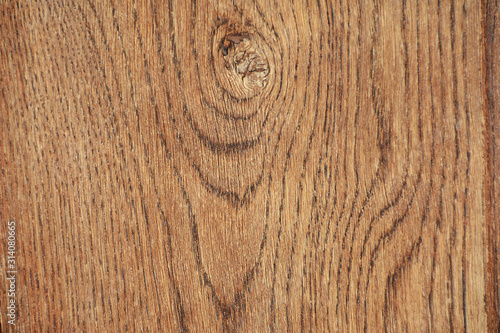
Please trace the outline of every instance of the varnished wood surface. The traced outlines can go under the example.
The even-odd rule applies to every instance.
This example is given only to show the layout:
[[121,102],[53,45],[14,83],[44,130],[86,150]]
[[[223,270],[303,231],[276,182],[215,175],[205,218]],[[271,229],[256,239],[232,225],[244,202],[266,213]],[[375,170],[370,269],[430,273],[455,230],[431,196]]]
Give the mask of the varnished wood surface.
[[[32,332],[304,332],[495,332],[499,331],[500,102],[500,17],[498,1],[447,0],[361,1],[212,1],[144,1],[90,0],[86,1],[0,1],[0,129],[1,331]],[[16,327],[7,322],[7,221],[17,222]]]

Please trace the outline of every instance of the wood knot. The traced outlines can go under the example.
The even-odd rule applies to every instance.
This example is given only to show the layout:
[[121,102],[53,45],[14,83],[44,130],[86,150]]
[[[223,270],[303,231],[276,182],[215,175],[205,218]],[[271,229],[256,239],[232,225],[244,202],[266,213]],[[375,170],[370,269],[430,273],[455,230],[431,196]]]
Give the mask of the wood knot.
[[239,99],[246,99],[251,98],[258,94],[265,88],[268,83],[271,70],[266,49],[269,49],[261,36],[251,31],[236,29],[233,25],[226,27],[222,25],[216,35],[218,42],[214,56],[214,63],[218,79],[222,87],[232,96]]
[[222,53],[225,60],[225,69],[233,71],[240,76],[240,78],[246,88],[250,90],[257,88],[263,88],[267,80],[269,72],[269,65],[262,51],[258,48],[256,43],[251,38],[249,34],[243,34],[239,35],[229,35],[224,39],[222,47]]

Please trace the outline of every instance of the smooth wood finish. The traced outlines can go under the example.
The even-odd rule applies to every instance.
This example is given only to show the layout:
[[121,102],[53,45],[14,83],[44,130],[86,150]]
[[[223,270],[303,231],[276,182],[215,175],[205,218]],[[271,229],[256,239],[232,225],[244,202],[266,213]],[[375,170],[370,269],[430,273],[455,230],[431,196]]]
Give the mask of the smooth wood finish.
[[118,332],[123,331],[188,332],[298,332],[497,332],[499,328],[500,164],[500,22],[498,1],[440,0],[344,1],[143,1],[0,1],[0,175],[1,267],[5,272],[7,251],[7,220],[17,222],[17,325],[13,330],[5,317],[7,281],[1,273],[1,331],[36,332]]

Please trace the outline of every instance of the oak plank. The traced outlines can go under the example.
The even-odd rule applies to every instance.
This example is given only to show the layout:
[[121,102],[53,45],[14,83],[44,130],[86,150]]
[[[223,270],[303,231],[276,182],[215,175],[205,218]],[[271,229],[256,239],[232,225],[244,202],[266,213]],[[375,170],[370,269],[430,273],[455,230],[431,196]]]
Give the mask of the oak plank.
[[0,191],[1,269],[7,271],[8,221],[16,221],[16,326],[10,325],[6,315],[9,281],[1,274],[1,331],[34,331],[283,332],[379,332],[496,332],[499,327],[499,193],[498,189],[500,80],[498,2],[425,0],[383,1],[167,1],[22,1],[0,1]]

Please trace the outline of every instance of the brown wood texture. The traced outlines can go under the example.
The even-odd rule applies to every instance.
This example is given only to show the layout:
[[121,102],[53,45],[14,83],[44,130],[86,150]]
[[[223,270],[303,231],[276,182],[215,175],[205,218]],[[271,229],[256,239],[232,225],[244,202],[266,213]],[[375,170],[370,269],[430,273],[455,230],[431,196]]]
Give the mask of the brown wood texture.
[[[499,332],[500,162],[500,14],[498,1],[449,0],[331,1],[102,0],[55,1],[0,1],[0,260],[1,266],[0,331],[31,332],[300,332]],[[9,282],[6,278],[8,221],[16,221],[16,326],[10,325],[6,316]]]

